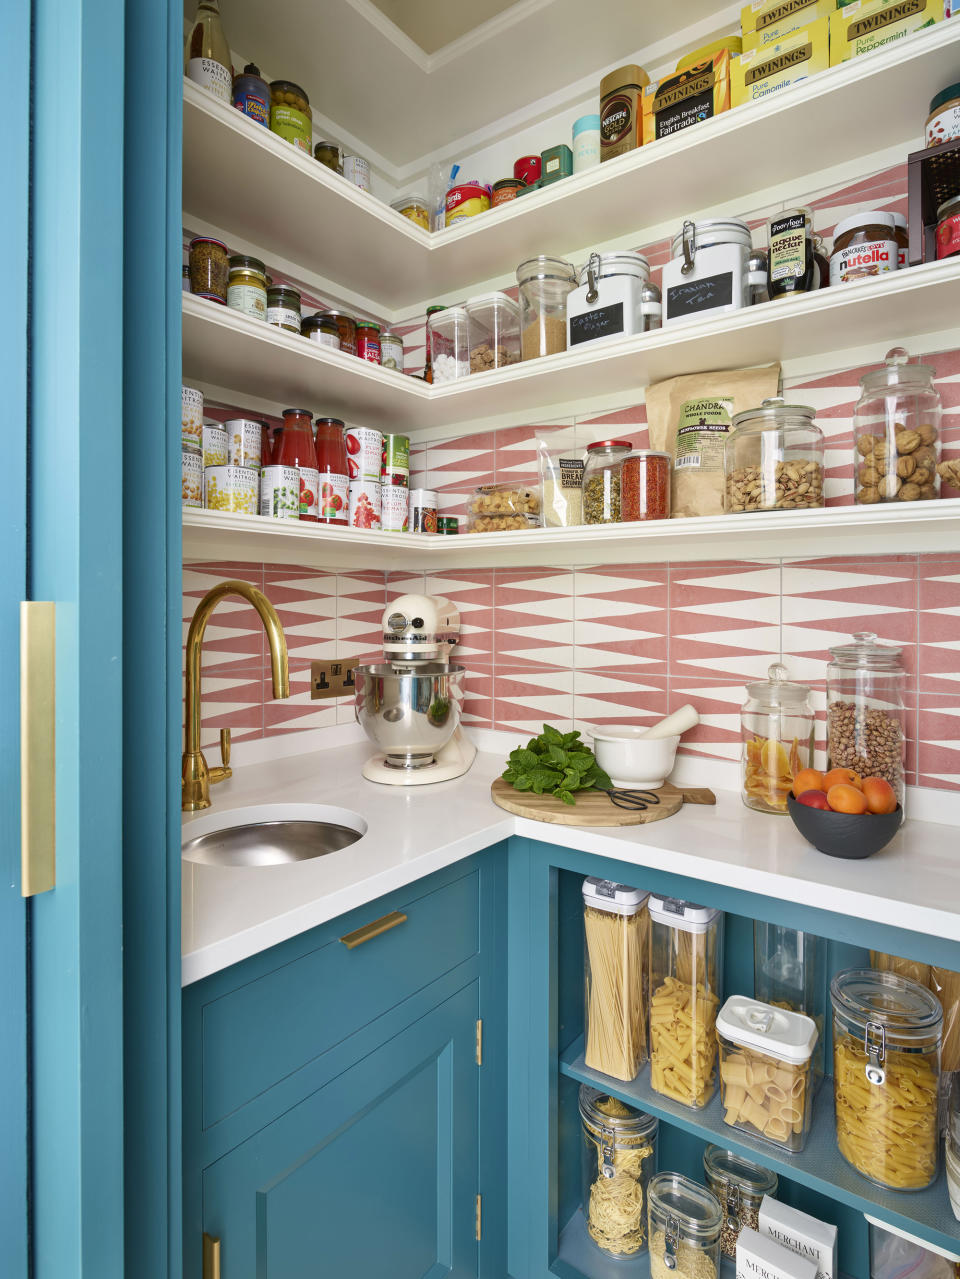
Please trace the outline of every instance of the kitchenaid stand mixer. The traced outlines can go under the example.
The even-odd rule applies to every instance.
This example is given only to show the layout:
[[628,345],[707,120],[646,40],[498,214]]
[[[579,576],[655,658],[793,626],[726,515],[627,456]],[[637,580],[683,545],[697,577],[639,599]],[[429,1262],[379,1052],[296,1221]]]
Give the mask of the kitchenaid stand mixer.
[[442,597],[412,594],[399,597],[385,609],[382,619],[384,662],[360,665],[355,670],[355,717],[369,738],[380,750],[365,763],[362,772],[367,779],[386,784],[406,786],[428,784],[452,779],[468,771],[477,751],[460,729],[463,667],[449,663],[450,650],[459,638],[460,620],[457,608]]

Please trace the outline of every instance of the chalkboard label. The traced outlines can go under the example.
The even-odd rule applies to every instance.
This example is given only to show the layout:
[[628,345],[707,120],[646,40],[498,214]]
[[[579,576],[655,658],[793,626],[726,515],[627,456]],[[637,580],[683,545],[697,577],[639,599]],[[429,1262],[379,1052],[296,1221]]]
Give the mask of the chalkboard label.
[[579,315],[570,317],[570,347],[584,342],[604,337],[622,335],[624,330],[623,302]]
[[677,285],[668,288],[666,298],[666,318],[671,320],[731,305],[733,300],[733,272],[726,272],[696,281],[684,281]]

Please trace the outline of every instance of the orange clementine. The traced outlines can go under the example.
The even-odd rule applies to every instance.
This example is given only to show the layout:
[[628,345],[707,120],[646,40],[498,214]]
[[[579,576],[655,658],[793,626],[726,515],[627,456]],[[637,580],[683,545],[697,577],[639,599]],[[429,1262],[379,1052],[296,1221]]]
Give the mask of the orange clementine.
[[875,814],[889,814],[895,812],[897,805],[897,799],[896,794],[891,785],[885,779],[877,777],[868,777],[863,779],[862,788],[868,811]]
[[793,792],[796,798],[808,790],[824,790],[824,778],[821,772],[813,768],[804,768],[797,773],[793,780]]
[[831,786],[827,792],[827,800],[832,810],[836,812],[851,814],[861,814],[867,812],[867,802],[863,793],[859,788],[848,783],[838,783]]
[[832,786],[840,784],[848,784],[860,790],[861,784],[861,778],[854,770],[836,767],[824,774],[822,785],[824,790],[829,791]]

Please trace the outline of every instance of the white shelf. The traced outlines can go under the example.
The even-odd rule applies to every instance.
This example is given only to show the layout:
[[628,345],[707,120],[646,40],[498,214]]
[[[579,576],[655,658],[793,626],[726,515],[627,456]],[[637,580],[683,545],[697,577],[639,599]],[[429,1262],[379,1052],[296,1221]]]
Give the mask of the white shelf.
[[[960,23],[950,22],[912,35],[887,49],[852,60],[764,100],[730,112],[433,236],[201,89],[184,81],[184,206],[187,213],[378,302],[393,319],[433,300],[466,291],[471,284],[509,275],[524,258],[540,253],[566,253],[631,235],[642,243],[644,229],[738,200],[748,209],[751,195],[784,184],[822,186],[822,172],[859,159],[867,148],[902,148],[904,153],[920,147],[931,92],[954,79],[960,51]],[[871,122],[882,120],[882,130],[871,132]]]
[[829,507],[818,510],[679,519],[661,522],[450,536],[368,532],[190,509],[183,512],[183,554],[185,560],[227,560],[299,564],[326,569],[403,568],[413,571],[438,571],[454,568],[519,567],[546,565],[573,567],[595,564],[684,562],[766,558],[934,552],[960,545],[960,499],[894,505]]
[[784,299],[696,323],[669,326],[654,333],[554,355],[435,387],[343,354],[201,298],[183,296],[183,369],[185,381],[229,389],[241,403],[244,396],[275,405],[306,406],[320,413],[421,438],[451,427],[501,426],[549,420],[551,413],[596,412],[637,401],[644,386],[677,374],[774,361],[823,360],[826,367],[850,366],[861,357],[879,361],[889,344],[905,343],[917,352],[931,349],[948,334],[955,341],[960,309],[960,257],[792,299]]

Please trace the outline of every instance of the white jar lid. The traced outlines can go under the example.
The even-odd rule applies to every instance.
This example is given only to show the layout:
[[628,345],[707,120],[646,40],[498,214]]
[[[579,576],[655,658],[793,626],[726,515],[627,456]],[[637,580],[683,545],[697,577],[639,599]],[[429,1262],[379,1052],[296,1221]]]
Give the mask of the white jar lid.
[[741,1046],[750,1048],[783,1061],[800,1064],[810,1059],[818,1037],[817,1026],[811,1017],[740,995],[728,997],[717,1016],[716,1026],[717,1034]]
[[428,322],[432,327],[437,327],[447,323],[465,322],[467,319],[467,312],[464,306],[453,306],[445,308],[430,315]]
[[583,881],[582,890],[584,904],[605,912],[631,916],[637,913],[649,897],[649,893],[626,885],[595,877],[588,877]]
[[894,214],[884,211],[866,211],[851,215],[843,219],[835,226],[833,236],[835,241],[848,231],[861,227],[872,225],[878,225],[894,230],[896,223]]
[[588,269],[593,264],[596,278],[600,279],[618,276],[628,276],[640,279],[644,284],[649,281],[650,271],[649,260],[640,252],[624,250],[619,252],[595,253],[578,271],[578,281],[582,285],[588,281]]
[[740,219],[706,219],[699,221],[689,220],[673,238],[671,246],[671,257],[676,258],[682,256],[684,233],[688,226],[692,226],[695,249],[700,250],[716,245],[727,244],[740,245],[752,250],[751,232],[747,223]]
[[699,905],[674,898],[651,896],[649,906],[650,918],[689,933],[704,933],[707,929],[721,914],[720,910]]

